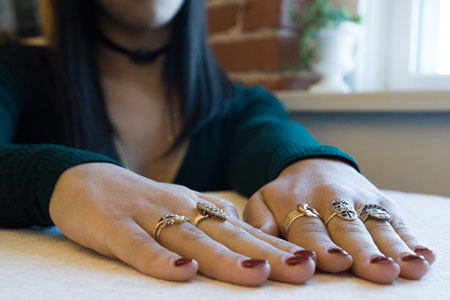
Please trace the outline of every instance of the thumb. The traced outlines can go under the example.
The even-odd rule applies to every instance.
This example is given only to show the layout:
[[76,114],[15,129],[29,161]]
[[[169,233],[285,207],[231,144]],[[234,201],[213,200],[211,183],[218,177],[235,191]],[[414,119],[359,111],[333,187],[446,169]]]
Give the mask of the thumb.
[[274,217],[272,213],[267,206],[264,200],[262,193],[258,191],[249,200],[244,210],[243,215],[243,220],[254,227],[259,229],[268,234],[278,237],[280,236],[280,231]]

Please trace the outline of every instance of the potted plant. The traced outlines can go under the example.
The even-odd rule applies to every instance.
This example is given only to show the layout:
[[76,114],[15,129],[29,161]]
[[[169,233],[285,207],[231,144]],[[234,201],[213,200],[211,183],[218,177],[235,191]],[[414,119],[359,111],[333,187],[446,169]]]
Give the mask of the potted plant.
[[300,63],[297,70],[312,70],[321,75],[321,80],[310,88],[310,92],[324,92],[328,93],[337,92],[345,93],[351,91],[348,85],[344,80],[344,76],[349,72],[353,70],[355,66],[354,60],[355,48],[356,43],[361,33],[360,22],[360,16],[352,16],[348,10],[344,8],[337,8],[332,5],[330,0],[310,0],[303,5],[300,11],[292,11],[292,17],[294,24],[296,24],[300,30],[300,35],[298,43],[299,47]]

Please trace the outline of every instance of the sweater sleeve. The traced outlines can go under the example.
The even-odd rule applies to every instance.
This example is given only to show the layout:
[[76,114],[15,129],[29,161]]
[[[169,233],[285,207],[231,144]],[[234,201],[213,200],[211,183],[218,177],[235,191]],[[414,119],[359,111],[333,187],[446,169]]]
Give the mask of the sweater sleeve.
[[330,158],[340,160],[348,163],[359,171],[357,164],[352,157],[334,146],[322,145],[310,135],[308,131],[298,123],[289,120],[287,113],[281,103],[272,95],[261,87],[256,87],[250,90],[237,86],[238,99],[232,109],[230,124],[230,161],[228,173],[228,180],[231,187],[245,196],[249,197],[264,185],[275,179],[284,168],[297,161],[308,158]]
[[36,225],[41,226],[49,226],[53,225],[48,208],[50,199],[55,185],[60,175],[69,168],[79,164],[91,162],[105,162],[119,165],[119,163],[103,155],[57,145],[46,144],[36,145],[16,145],[11,143],[14,137],[21,115],[21,94],[20,89],[12,73],[10,68],[6,68],[0,64],[0,227],[16,228]]

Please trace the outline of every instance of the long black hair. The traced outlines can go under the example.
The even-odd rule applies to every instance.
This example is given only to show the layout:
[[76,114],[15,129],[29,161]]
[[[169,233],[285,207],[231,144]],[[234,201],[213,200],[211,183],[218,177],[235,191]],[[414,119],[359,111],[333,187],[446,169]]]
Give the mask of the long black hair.
[[[62,143],[70,146],[98,152],[105,152],[115,133],[114,128],[107,114],[94,53],[94,49],[99,33],[97,4],[91,0],[50,0],[50,38],[48,51],[53,67],[53,76],[57,84],[51,88],[56,97],[53,97],[54,106],[64,124]],[[171,111],[179,107],[181,130],[170,150],[180,145],[211,119],[225,109],[234,92],[233,85],[218,65],[213,55],[207,39],[206,13],[204,0],[186,0],[174,20],[170,48],[166,58],[162,76],[169,107]],[[174,92],[181,97],[180,103],[175,103],[176,99]]]

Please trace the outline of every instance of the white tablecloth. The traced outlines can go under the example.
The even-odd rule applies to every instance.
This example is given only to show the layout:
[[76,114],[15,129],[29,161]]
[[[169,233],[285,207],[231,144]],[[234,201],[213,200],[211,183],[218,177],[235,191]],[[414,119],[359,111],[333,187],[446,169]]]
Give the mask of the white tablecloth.
[[[174,283],[151,278],[118,261],[101,256],[68,240],[55,228],[40,230],[0,230],[0,300],[19,299],[165,299],[242,299],[322,299],[326,300],[351,299],[450,299],[450,198],[435,196],[385,191],[397,201],[411,227],[423,243],[437,252],[438,257],[429,274],[419,281],[398,279],[391,285],[378,285],[356,278],[350,273],[335,275],[318,273],[304,285],[290,285],[270,281],[257,288],[247,288],[220,282],[198,275],[186,283]],[[233,201],[241,212],[245,204],[245,199],[231,192],[217,194]]]

